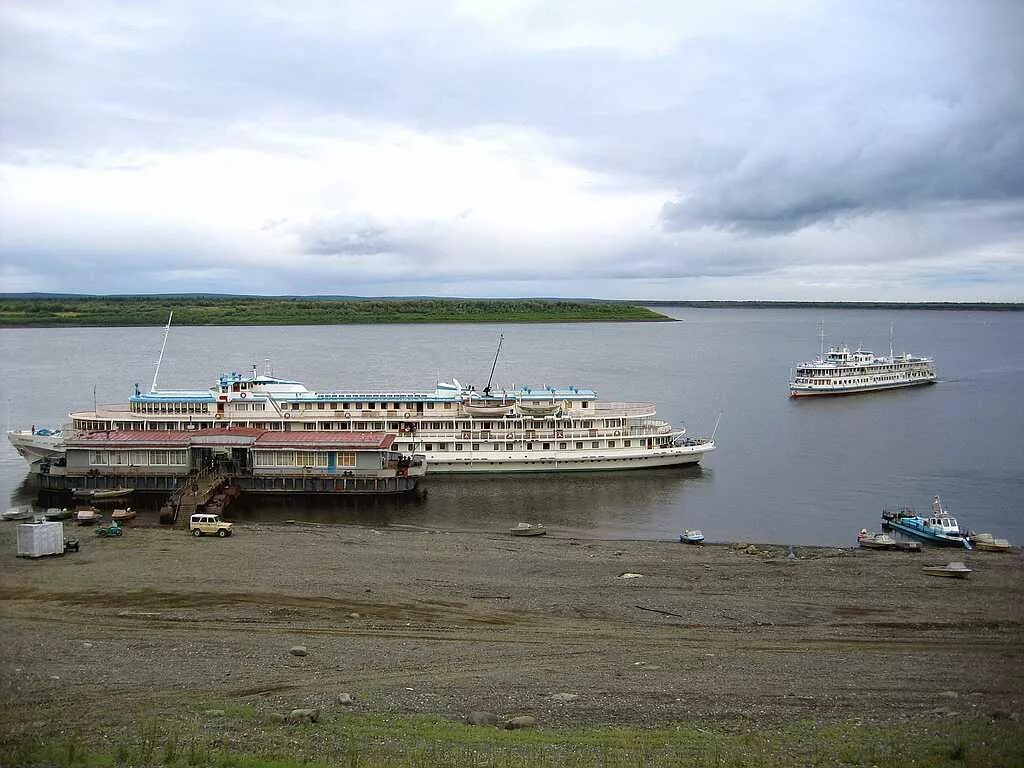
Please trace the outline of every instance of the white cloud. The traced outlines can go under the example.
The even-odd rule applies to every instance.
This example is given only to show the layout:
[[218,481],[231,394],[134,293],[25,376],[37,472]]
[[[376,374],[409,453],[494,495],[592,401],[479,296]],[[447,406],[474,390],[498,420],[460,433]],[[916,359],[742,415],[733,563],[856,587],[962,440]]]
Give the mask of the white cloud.
[[671,298],[816,298],[823,292],[838,298],[1024,298],[1024,166],[1015,161],[1024,150],[1022,6],[992,1],[964,5],[792,2],[673,3],[652,1],[626,5],[608,2],[304,3],[41,3],[0,5],[0,252],[2,288],[77,291],[218,290],[254,292],[609,296]]

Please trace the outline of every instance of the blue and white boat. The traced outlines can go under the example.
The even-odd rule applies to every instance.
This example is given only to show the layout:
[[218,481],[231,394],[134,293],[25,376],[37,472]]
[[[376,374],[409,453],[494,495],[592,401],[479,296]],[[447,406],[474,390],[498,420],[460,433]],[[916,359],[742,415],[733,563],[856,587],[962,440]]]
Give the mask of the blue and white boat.
[[702,544],[705,539],[704,535],[701,530],[697,529],[692,530],[688,529],[679,534],[679,540],[681,543],[694,544]]
[[883,510],[882,521],[883,526],[931,543],[946,546],[957,546],[969,549],[973,548],[967,533],[961,530],[955,518],[943,507],[939,496],[935,496],[932,503],[931,516],[923,517],[909,509],[891,510]]

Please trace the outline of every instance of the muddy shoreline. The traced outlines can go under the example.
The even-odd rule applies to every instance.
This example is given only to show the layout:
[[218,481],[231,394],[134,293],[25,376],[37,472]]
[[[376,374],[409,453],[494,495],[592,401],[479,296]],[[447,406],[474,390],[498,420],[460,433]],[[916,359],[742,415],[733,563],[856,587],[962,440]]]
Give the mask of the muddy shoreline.
[[[458,718],[474,710],[533,715],[541,725],[622,724],[649,726],[681,721],[782,723],[800,719],[877,722],[928,717],[993,716],[1017,728],[1024,699],[1024,559],[1018,554],[929,550],[919,554],[805,547],[795,548],[735,545],[686,546],[673,542],[588,540],[550,535],[524,539],[485,533],[300,524],[242,525],[231,539],[192,539],[186,531],[132,526],[120,540],[98,540],[86,529],[64,526],[83,541],[80,553],[35,561],[15,558],[15,524],[0,525],[0,627],[5,638],[0,672],[0,726],[10,738],[34,722],[61,729],[122,724],[141,714],[171,719],[204,703],[238,702],[263,714],[298,707],[335,707],[339,693],[350,693],[359,712],[419,713]],[[959,559],[975,570],[965,581],[925,576],[921,565]],[[306,646],[307,656],[290,655],[294,645]]]

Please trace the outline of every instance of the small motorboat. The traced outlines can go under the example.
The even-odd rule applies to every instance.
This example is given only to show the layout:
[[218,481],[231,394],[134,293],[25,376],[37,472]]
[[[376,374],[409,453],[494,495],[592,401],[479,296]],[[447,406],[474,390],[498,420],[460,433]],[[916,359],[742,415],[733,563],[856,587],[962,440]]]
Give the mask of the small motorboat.
[[888,550],[897,548],[896,542],[894,538],[885,532],[873,532],[866,529],[862,528],[857,537],[858,545],[863,548],[871,549]]
[[1008,552],[1012,552],[1013,548],[1009,541],[1006,539],[994,537],[992,533],[973,533],[970,538],[972,543],[976,549],[985,551]]
[[33,515],[33,508],[29,505],[22,505],[9,508],[0,515],[3,520],[23,520],[31,518]]
[[700,529],[687,529],[679,534],[679,540],[681,543],[694,544],[702,544],[705,539],[704,535]]
[[971,571],[964,562],[954,561],[944,565],[931,565],[923,567],[923,571],[929,575],[963,579],[967,578]]
[[78,508],[75,513],[75,519],[79,524],[84,526],[89,525],[94,525],[100,522],[102,515],[96,508],[87,506]]
[[111,514],[112,520],[119,523],[123,523],[133,519],[137,516],[137,512],[130,507],[122,509],[114,509]]
[[75,514],[70,508],[48,508],[44,515],[45,520],[50,521],[60,521],[70,519]]
[[514,536],[536,536],[546,534],[546,528],[540,523],[533,524],[525,522],[520,522],[514,527],[510,529],[510,534]]

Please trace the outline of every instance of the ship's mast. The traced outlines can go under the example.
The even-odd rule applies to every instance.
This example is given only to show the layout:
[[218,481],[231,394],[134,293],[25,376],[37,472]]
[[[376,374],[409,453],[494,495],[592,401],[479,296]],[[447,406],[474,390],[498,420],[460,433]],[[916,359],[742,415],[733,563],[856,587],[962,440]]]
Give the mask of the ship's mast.
[[485,396],[490,396],[491,383],[503,340],[503,334],[499,334],[499,341],[487,384],[483,391]]
[[824,325],[824,321],[823,319],[818,322],[819,348],[819,358],[823,360],[824,358],[824,340],[825,336]]
[[156,368],[151,388],[151,392],[156,392],[157,379],[168,337],[171,324],[171,320],[173,316],[173,311],[171,311],[164,331],[162,344],[158,359],[155,364]]
[[894,335],[893,330],[893,326],[891,323],[890,328],[890,364],[894,359],[894,341],[893,339]]

